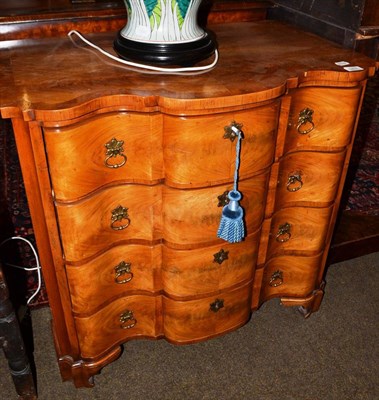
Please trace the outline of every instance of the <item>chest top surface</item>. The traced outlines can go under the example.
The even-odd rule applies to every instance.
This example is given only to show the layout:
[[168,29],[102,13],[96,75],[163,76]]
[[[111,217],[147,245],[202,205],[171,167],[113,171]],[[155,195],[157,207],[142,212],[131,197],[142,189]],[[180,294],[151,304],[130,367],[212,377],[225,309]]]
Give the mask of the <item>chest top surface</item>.
[[[34,119],[34,114],[27,110],[55,110],[72,108],[105,96],[124,96],[124,100],[138,110],[155,107],[161,110],[183,109],[183,103],[188,110],[222,108],[272,99],[284,93],[286,87],[318,83],[325,86],[330,82],[344,87],[374,74],[376,62],[360,54],[340,47],[316,36],[276,21],[267,20],[253,23],[232,23],[210,26],[211,30],[216,34],[220,57],[215,69],[204,73],[172,75],[137,71],[106,58],[76,39],[62,38],[2,42],[0,54],[1,76],[1,107],[3,117],[11,116],[18,110],[25,112],[26,119]],[[111,52],[115,31],[104,34],[92,34],[87,37],[101,47]],[[348,72],[341,66],[335,65],[340,60],[362,68],[355,72]]]

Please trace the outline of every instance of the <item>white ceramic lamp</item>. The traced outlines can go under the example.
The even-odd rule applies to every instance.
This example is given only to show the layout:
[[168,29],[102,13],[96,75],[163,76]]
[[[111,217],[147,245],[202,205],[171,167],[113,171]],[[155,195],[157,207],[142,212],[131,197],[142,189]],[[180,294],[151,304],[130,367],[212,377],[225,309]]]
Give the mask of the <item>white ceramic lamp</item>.
[[126,26],[119,32],[114,43],[114,47],[119,56],[125,59],[163,65],[192,65],[212,55],[215,49],[215,42],[211,34],[199,26],[197,20],[197,13],[202,0],[124,0],[127,9],[128,19]]

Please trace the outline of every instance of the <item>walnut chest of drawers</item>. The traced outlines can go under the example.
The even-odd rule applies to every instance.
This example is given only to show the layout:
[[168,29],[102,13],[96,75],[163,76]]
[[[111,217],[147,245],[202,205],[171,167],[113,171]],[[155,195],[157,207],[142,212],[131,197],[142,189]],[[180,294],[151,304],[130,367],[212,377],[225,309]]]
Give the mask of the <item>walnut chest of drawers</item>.
[[[253,311],[269,298],[280,297],[283,305],[296,306],[306,316],[318,310],[323,294],[324,269],[367,78],[375,73],[375,63],[369,59],[277,22],[263,21],[258,23],[232,23],[211,27],[217,35],[220,59],[216,67],[207,73],[177,75],[142,73],[107,61],[81,45],[65,38],[3,43],[1,53],[1,114],[12,121],[52,313],[56,348],[63,379],[72,379],[77,387],[93,385],[93,376],[119,355],[122,344],[136,337],[163,338],[178,344],[192,343],[226,333],[245,324]],[[237,123],[243,128],[238,182],[245,216],[246,236],[242,242],[232,244],[217,238],[217,230],[227,193],[232,189],[235,163],[235,143],[225,136],[225,128]],[[106,49],[111,47],[114,33],[91,35],[92,40]],[[339,60],[358,67],[353,73],[336,64]]]

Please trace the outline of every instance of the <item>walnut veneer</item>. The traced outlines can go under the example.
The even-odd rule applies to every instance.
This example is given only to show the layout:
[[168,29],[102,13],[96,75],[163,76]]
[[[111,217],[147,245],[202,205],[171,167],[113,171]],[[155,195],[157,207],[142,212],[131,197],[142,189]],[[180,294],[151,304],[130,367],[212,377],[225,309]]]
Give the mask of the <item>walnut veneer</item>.
[[[144,73],[111,62],[79,43],[66,38],[4,42],[0,53],[1,69],[1,116],[12,120],[53,318],[54,336],[62,377],[73,380],[76,386],[92,386],[95,374],[120,354],[120,345],[134,338],[165,338],[173,343],[182,344],[208,339],[235,329],[247,322],[252,311],[270,298],[280,297],[284,305],[297,306],[305,316],[318,310],[323,294],[324,269],[367,78],[375,73],[375,62],[364,56],[348,51],[319,38],[278,22],[262,21],[211,26],[217,37],[220,59],[214,70],[205,73],[175,75]],[[244,194],[241,204],[245,211],[246,238],[241,243],[231,244],[218,239],[216,234],[226,193],[233,188],[235,144],[224,137],[224,128],[234,121],[244,125],[238,188]],[[93,41],[110,51],[115,32],[90,35]],[[336,61],[345,61],[362,68],[355,72],[346,72]],[[117,141],[123,143],[116,152],[108,151]],[[300,120],[308,108],[312,115]]]

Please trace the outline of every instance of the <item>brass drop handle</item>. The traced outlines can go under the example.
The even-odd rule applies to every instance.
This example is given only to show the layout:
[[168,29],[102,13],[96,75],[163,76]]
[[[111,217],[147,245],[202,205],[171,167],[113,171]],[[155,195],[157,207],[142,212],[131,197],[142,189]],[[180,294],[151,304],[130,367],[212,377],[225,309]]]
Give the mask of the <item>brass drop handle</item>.
[[269,281],[269,285],[273,287],[277,287],[283,284],[283,272],[279,270],[276,270],[271,276]]
[[303,185],[303,183],[302,178],[300,173],[294,173],[289,176],[286,185],[287,191],[291,192],[295,192],[301,189]]
[[[118,207],[111,211],[111,223],[110,225],[113,230],[122,230],[126,228],[130,225],[130,219],[128,213],[128,208],[126,208],[120,205]],[[123,224],[120,222],[124,220]]]
[[[124,152],[124,148],[123,147],[124,141],[120,141],[113,137],[110,141],[105,144],[106,150],[106,156],[104,162],[105,166],[109,168],[119,168],[126,164],[127,158],[123,152]],[[121,157],[120,162],[114,164],[110,162],[111,157],[112,158],[116,158],[117,157]]]
[[242,135],[242,130],[243,124],[239,123],[235,122],[237,121],[232,121],[230,124],[230,125],[224,127],[224,134],[223,138],[225,139],[229,139],[232,143],[239,135]]
[[291,225],[287,222],[279,226],[278,231],[276,235],[276,241],[280,242],[281,243],[287,242],[291,237]]
[[[124,284],[130,282],[133,278],[133,274],[131,271],[131,263],[128,263],[124,261],[122,261],[114,268],[115,272],[115,282],[118,284]],[[119,279],[124,276],[126,276],[127,277],[123,279]]]
[[309,108],[304,108],[306,109],[301,110],[299,114],[297,127],[297,131],[301,134],[307,134],[311,132],[314,128],[313,115],[314,111],[313,110]]
[[134,318],[133,311],[129,310],[125,310],[120,316],[119,320],[120,324],[120,327],[123,329],[130,329],[134,327],[138,321]]
[[217,298],[214,302],[210,304],[210,311],[214,312],[218,312],[220,309],[224,307],[224,301],[223,299],[219,299]]

